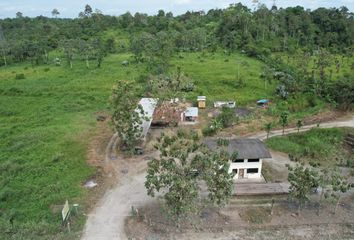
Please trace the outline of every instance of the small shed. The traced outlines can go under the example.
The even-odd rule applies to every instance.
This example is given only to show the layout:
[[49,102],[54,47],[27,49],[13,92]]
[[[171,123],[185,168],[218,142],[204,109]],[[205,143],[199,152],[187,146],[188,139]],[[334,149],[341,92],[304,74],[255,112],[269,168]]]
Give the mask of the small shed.
[[202,109],[206,108],[206,96],[198,96],[197,100],[198,104],[198,108]]
[[187,108],[185,112],[183,114],[183,121],[190,122],[194,122],[198,120],[199,109],[196,107],[191,107]]
[[214,103],[214,107],[217,108],[227,107],[228,108],[235,108],[236,106],[236,102],[234,101],[215,101]]
[[258,101],[257,102],[257,106],[261,108],[267,108],[269,106],[269,102],[271,102],[267,99],[262,99]]

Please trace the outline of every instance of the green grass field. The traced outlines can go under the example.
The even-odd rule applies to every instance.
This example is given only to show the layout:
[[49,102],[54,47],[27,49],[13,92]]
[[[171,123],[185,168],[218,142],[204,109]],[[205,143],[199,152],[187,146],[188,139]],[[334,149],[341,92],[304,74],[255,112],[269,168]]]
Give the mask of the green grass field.
[[[205,54],[205,56],[199,53],[194,54],[181,54],[182,58],[176,58],[172,63],[177,66],[180,66],[185,73],[193,80],[197,87],[195,93],[191,94],[191,99],[196,100],[197,95],[205,95],[210,102],[216,100],[233,100],[237,102],[237,104],[244,105],[248,103],[253,102],[262,98],[271,98],[276,84],[264,86],[264,82],[260,77],[264,64],[260,61],[241,54],[235,54],[229,55],[218,53],[213,55],[209,54]],[[242,79],[243,82],[240,84],[238,79]]]
[[350,132],[353,133],[353,129],[343,128],[322,129],[318,128],[314,128],[307,132],[292,134],[285,136],[274,137],[267,140],[266,144],[272,149],[292,155],[304,162],[310,162],[319,164],[324,167],[333,167],[337,165],[349,166],[351,161],[354,161],[352,153],[343,148],[343,141],[346,134]]
[[[132,58],[127,54],[108,56],[99,70],[93,67],[87,71],[83,62],[75,61],[73,70],[64,65],[62,66],[41,66],[33,68],[28,64],[22,64],[0,69],[0,231],[7,238],[19,239],[23,238],[30,239],[49,238],[61,232],[61,213],[51,211],[52,206],[64,204],[66,198],[72,203],[85,204],[86,191],[81,184],[96,171],[86,164],[86,153],[90,137],[95,134],[96,112],[109,112],[109,99],[112,87],[116,80],[121,79],[135,80],[147,70],[144,64],[132,64],[127,67],[121,65],[121,61]],[[174,58],[171,71],[179,64],[183,70],[197,85],[197,91],[190,96],[191,99],[200,94],[207,95],[209,99],[233,99],[244,103],[263,97],[271,97],[272,85],[265,91],[259,72],[263,63],[237,54],[229,56],[218,54],[206,57],[201,63],[197,54],[183,54],[184,58]],[[236,61],[240,61],[240,75],[245,81],[245,87],[239,88],[234,85],[237,72]],[[26,79],[16,79],[16,74],[24,74]],[[14,228],[10,223],[10,218],[14,218]]]
[[[109,98],[112,86],[116,79],[134,79],[138,74],[140,69],[135,66],[123,68],[120,63],[129,56],[121,55],[107,58],[105,63],[101,69],[86,70],[83,63],[77,61],[71,71],[68,67],[44,66],[32,68],[26,65],[21,65],[0,69],[0,197],[0,233],[13,232],[9,222],[10,218],[14,216],[14,225],[18,233],[14,239],[18,239],[28,233],[49,235],[60,231],[61,221],[60,213],[52,213],[50,209],[51,205],[61,205],[67,199],[72,203],[77,202],[81,203],[86,193],[81,185],[95,170],[86,164],[86,155],[88,140],[95,132],[96,111],[109,111]],[[15,75],[23,72],[25,79],[17,80]]]

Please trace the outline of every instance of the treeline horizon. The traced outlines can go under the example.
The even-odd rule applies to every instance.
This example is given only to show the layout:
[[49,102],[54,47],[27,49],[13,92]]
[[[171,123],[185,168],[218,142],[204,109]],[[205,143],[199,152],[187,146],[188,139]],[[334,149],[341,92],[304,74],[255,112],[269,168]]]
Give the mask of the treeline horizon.
[[[352,50],[354,42],[354,14],[345,7],[335,8],[319,8],[315,10],[306,10],[300,6],[284,8],[278,8],[274,6],[270,9],[261,4],[253,10],[239,3],[224,9],[211,9],[206,13],[202,11],[190,12],[175,16],[170,12],[166,13],[160,9],[156,15],[137,13],[133,16],[128,12],[119,16],[104,15],[100,10],[93,11],[92,7],[87,4],[77,18],[57,18],[61,15],[57,9],[52,9],[53,18],[40,16],[33,18],[25,17],[19,11],[16,18],[0,19],[0,48],[2,56],[0,66],[13,62],[19,62],[30,60],[36,63],[46,62],[47,54],[53,50],[60,49],[73,39],[95,42],[102,54],[131,51],[132,44],[136,38],[142,38],[146,40],[152,36],[160,41],[159,37],[167,38],[173,48],[173,52],[184,51],[214,51],[219,48],[231,52],[237,50],[247,52],[251,55],[268,54],[272,52],[293,52],[300,47],[310,52],[324,48],[333,53],[345,53]],[[118,36],[108,37],[104,34],[108,31],[115,31]],[[123,40],[128,37],[129,43]],[[39,51],[42,57],[37,56]],[[93,44],[89,44],[91,49]]]

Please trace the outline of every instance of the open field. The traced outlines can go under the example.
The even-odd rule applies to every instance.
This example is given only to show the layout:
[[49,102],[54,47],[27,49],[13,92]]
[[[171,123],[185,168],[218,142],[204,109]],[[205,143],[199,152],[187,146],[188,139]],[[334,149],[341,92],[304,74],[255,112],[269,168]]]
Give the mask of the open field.
[[275,82],[271,85],[268,84],[265,88],[264,81],[260,77],[262,69],[265,65],[260,61],[246,56],[242,54],[233,54],[229,55],[220,53],[210,54],[193,53],[191,54],[180,54],[182,58],[178,58],[173,61],[174,64],[181,66],[182,70],[186,73],[197,86],[196,92],[191,95],[194,102],[199,94],[207,96],[207,100],[213,101],[218,100],[232,100],[237,101],[237,104],[243,105],[264,98],[271,98],[275,88]]
[[[85,205],[84,199],[87,192],[82,186],[85,180],[95,173],[95,169],[86,163],[87,150],[90,138],[95,134],[96,124],[96,116],[103,112],[109,112],[109,98],[112,86],[117,79],[137,80],[145,71],[145,64],[132,64],[126,67],[121,66],[121,61],[132,58],[129,54],[110,55],[105,61],[100,69],[94,68],[86,69],[83,62],[75,62],[72,70],[65,66],[55,66],[49,65],[32,68],[29,64],[24,64],[0,69],[0,135],[2,140],[0,144],[0,230],[14,236],[20,237],[29,232],[33,234],[33,238],[39,234],[46,236],[58,233],[61,229],[60,207],[54,207],[62,205],[67,198],[70,203],[79,203]],[[260,96],[269,97],[272,91],[270,86],[265,92],[262,81],[257,74],[263,64],[258,61],[237,54],[228,56],[219,53],[212,57],[207,57],[203,63],[199,61],[196,54],[184,54],[184,59],[176,59],[173,64],[181,65],[182,69],[197,85],[197,93],[191,95],[205,94],[212,99],[239,99],[245,102],[256,99]],[[240,75],[247,79],[245,88],[239,89],[231,84],[235,81],[236,71],[235,63],[237,59],[247,62],[253,67],[240,67]],[[25,79],[16,79],[16,74],[24,74]],[[14,229],[9,223],[13,217]],[[224,61],[230,59],[229,63]]]
[[[96,171],[86,163],[87,147],[90,139],[95,133],[97,112],[108,111],[108,102],[112,86],[116,79],[133,78],[139,72],[138,68],[134,66],[134,72],[129,73],[132,68],[122,68],[119,63],[127,57],[123,55],[108,58],[101,69],[92,69],[88,70],[79,62],[75,63],[72,71],[66,67],[44,66],[33,68],[26,65],[21,65],[0,69],[0,137],[0,232],[14,234],[16,239],[29,233],[34,236],[43,235],[43,237],[57,233],[61,226],[61,216],[58,210],[53,211],[54,206],[63,204],[67,198],[70,203],[82,203],[86,192],[81,184]],[[15,79],[15,74],[23,73],[26,79]],[[9,223],[13,217],[14,229]]]

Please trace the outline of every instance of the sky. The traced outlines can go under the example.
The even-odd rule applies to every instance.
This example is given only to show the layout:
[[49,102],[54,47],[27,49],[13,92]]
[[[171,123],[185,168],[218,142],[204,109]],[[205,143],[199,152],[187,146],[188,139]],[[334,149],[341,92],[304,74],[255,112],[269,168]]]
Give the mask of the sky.
[[[0,0],[0,18],[15,17],[16,12],[22,12],[24,16],[34,17],[41,15],[51,17],[51,12],[54,8],[58,9],[60,13],[60,17],[69,17],[67,18],[77,17],[79,12],[83,10],[85,5],[88,4],[94,9],[100,9],[104,14],[115,15],[119,15],[129,11],[133,14],[136,12],[143,12],[151,15],[156,14],[159,9],[172,12],[176,15],[181,14],[189,10],[197,11],[202,10],[207,11],[213,8],[224,8],[233,3],[240,2],[252,9],[254,8],[253,1],[255,0],[243,0],[239,1],[225,0],[151,0],[147,1],[143,0]],[[284,7],[300,5],[307,9],[315,9],[319,7],[335,7],[346,6],[352,13],[354,10],[354,0],[275,0],[278,7]],[[273,5],[273,0],[258,0],[262,3],[270,7]]]

